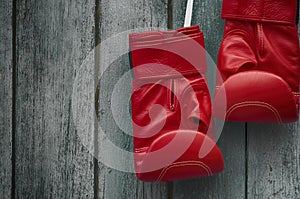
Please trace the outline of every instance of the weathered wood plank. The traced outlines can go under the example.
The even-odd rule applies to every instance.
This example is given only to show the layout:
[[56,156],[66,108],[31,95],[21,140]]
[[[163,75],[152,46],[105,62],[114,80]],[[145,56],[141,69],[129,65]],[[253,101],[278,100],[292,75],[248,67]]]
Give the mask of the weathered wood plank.
[[12,151],[12,142],[11,144],[12,136],[12,72],[12,50],[13,52],[12,43],[12,34],[13,36],[12,27],[12,9],[13,11],[12,1],[6,1],[0,3],[0,64],[1,62],[0,71],[0,78],[1,82],[0,91],[0,155],[1,159],[0,164],[0,194],[1,198],[10,198],[11,196],[12,163],[11,161]]
[[[73,120],[71,104],[73,83],[76,72],[87,53],[94,48],[94,36],[93,32],[94,20],[94,1],[82,1],[78,0],[72,1],[44,1],[30,0],[28,1],[17,1],[17,93],[16,118],[17,122],[16,131],[16,198],[92,198],[94,194],[93,189],[93,158],[82,144],[80,139],[77,135],[76,127]],[[91,142],[93,142],[92,131],[90,135]]]
[[[220,174],[210,177],[174,182],[173,195],[174,198],[199,198],[245,198],[245,160],[246,141],[245,132],[245,125],[242,123],[225,123],[219,142],[218,142],[224,158],[225,164],[225,170]],[[223,29],[224,23],[220,16],[221,12],[221,6],[222,2],[217,0],[213,1],[209,0],[205,1],[199,1],[199,0],[194,3],[192,25],[199,25],[205,36],[205,44],[208,52],[215,61],[217,60],[218,49],[223,36]],[[186,1],[177,0],[173,0],[173,27],[176,28],[182,27],[184,20]],[[212,84],[215,80],[215,71],[210,68],[207,74],[207,78]]]
[[[125,96],[131,93],[131,81],[128,77],[123,84],[116,97],[112,98],[112,94],[114,87],[119,79],[130,69],[129,61],[127,52],[119,58],[114,52],[123,49],[128,50],[128,33],[124,34],[124,37],[118,37],[122,32],[136,28],[152,27],[167,28],[167,0],[117,0],[115,1],[105,0],[100,1],[100,12],[101,14],[99,22],[100,29],[99,36],[102,43],[111,37],[116,36],[105,49],[100,52],[100,64],[102,60],[105,64],[113,62],[103,74],[100,79],[99,108],[99,125],[105,133],[104,137],[100,137],[99,146],[101,146],[106,138],[111,140],[117,147],[127,151],[133,151],[133,140],[131,126],[131,119],[128,108],[129,102]],[[122,172],[108,167],[100,162],[99,169],[99,198],[158,198],[167,198],[167,188],[166,183],[144,183],[137,180],[135,174]],[[117,125],[112,115],[112,106],[125,121],[123,122],[128,130],[128,135],[124,133]],[[115,160],[120,157],[112,153],[110,158]],[[133,165],[133,161],[124,163],[124,167]],[[126,106],[116,105],[113,101],[117,101]],[[100,65],[100,71],[104,71],[104,66]],[[103,151],[99,150],[100,156]]]
[[[248,124],[248,194],[248,198],[300,198],[300,187],[299,183],[300,179],[300,146],[300,120],[296,123],[284,124],[278,125],[280,124]],[[299,37],[300,35],[300,27],[299,29]]]
[[300,148],[299,122],[294,124],[277,125],[263,124],[248,124],[248,152],[248,198],[300,198],[300,189],[299,180],[300,170],[299,166]]

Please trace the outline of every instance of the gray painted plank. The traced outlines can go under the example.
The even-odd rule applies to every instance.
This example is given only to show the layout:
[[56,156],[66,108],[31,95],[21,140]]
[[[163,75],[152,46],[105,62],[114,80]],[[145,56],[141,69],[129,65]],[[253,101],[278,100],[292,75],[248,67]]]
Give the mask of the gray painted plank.
[[[134,28],[152,27],[167,28],[167,1],[155,0],[117,0],[115,1],[105,0],[100,1],[100,2],[101,17],[99,22],[100,28],[99,36],[102,43],[111,37],[116,36],[105,49],[100,50],[100,60],[100,71],[105,72],[100,76],[99,121],[99,127],[104,130],[105,135],[99,137],[99,144],[100,148],[107,139],[111,140],[117,147],[127,151],[133,151],[133,143],[131,125],[131,117],[128,116],[129,110],[129,101],[125,96],[131,93],[131,79],[127,77],[118,92],[118,96],[111,97],[115,85],[120,78],[130,69],[128,54],[126,53],[122,56],[117,56],[117,51],[124,51],[128,50],[128,33],[123,34],[124,37],[119,37],[123,31],[127,31],[132,32]],[[163,198],[167,198],[167,187],[166,183],[144,183],[137,180],[135,174],[123,172],[116,169],[112,169],[100,161],[99,166],[99,198]],[[126,135],[117,125],[112,115],[112,108],[114,108],[124,121],[125,127],[128,130]],[[133,161],[128,161],[123,162],[117,164],[126,167],[133,167]],[[109,157],[114,160],[121,158],[112,152]],[[105,71],[102,63],[107,64],[113,62]],[[99,149],[99,155],[103,157],[103,150]]]
[[0,3],[0,64],[1,62],[0,71],[0,78],[1,82],[0,91],[0,154],[1,159],[0,164],[0,194],[1,198],[11,198],[11,187],[12,167],[11,163],[12,147],[11,139],[12,133],[12,93],[12,32],[12,1],[6,1]]
[[248,124],[248,149],[249,153],[248,158],[248,198],[300,198],[300,184],[299,186],[300,164],[300,139],[299,130],[300,128],[299,123],[294,123],[282,125],[260,124]]
[[[210,177],[174,182],[173,189],[173,197],[176,198],[223,198],[245,198],[245,160],[245,146],[245,125],[242,123],[225,123],[225,125],[218,143],[223,155],[225,163],[225,170],[220,174]],[[201,1],[199,0],[194,3],[192,25],[199,25],[201,30],[204,32],[206,49],[214,61],[216,61],[220,42],[221,42],[223,35],[223,28],[224,24],[222,19],[220,18],[222,1],[212,0]],[[176,28],[182,27],[184,19],[186,5],[186,1],[177,0],[173,0],[173,27]],[[215,70],[209,67],[207,75],[207,78],[211,85],[215,80]]]
[[[248,198],[291,198],[300,199],[300,187],[299,183],[300,179],[300,146],[300,119],[298,122],[286,124],[278,124],[274,125],[270,124],[248,124],[248,177]],[[299,29],[299,37],[300,35],[300,27]]]
[[[76,127],[73,118],[71,104],[73,83],[76,72],[87,53],[94,47],[94,1],[82,1],[78,0],[72,1],[40,1],[31,0],[27,1],[17,1],[17,91],[16,95],[17,101],[16,107],[17,111],[16,116],[17,123],[16,130],[16,198],[93,198],[93,157],[83,145],[77,134]],[[89,138],[93,143],[93,132]]]

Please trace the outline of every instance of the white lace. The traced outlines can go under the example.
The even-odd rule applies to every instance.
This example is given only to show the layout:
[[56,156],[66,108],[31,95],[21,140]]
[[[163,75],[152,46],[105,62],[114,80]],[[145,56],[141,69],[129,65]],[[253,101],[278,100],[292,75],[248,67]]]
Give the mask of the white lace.
[[193,6],[194,0],[188,0],[187,3],[185,18],[184,27],[188,27],[191,26],[191,22],[192,16]]

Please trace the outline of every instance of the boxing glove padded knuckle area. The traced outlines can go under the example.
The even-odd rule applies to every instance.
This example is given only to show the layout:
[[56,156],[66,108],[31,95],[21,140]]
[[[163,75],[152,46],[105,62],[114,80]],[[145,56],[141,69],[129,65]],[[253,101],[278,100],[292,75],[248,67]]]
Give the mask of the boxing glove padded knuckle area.
[[222,92],[217,91],[214,104],[216,105],[216,109],[215,113],[217,117],[231,121],[237,121],[273,123],[279,123],[292,122],[297,120],[298,116],[297,103],[296,105],[295,97],[289,85],[280,77],[274,74],[262,71],[247,71],[235,74],[228,78],[219,89],[225,91],[227,107],[226,111],[222,113],[218,111],[218,100],[223,99]]
[[[223,170],[224,164],[220,150],[211,139],[207,137],[201,132],[188,130],[179,130],[166,133],[160,137],[154,140],[148,150],[140,156],[136,155],[136,162],[140,163],[136,165],[137,177],[142,180],[151,182],[158,181],[171,181],[202,176],[209,176],[217,173]],[[210,143],[207,145],[213,145],[211,151],[203,158],[199,158],[199,152],[204,141]]]

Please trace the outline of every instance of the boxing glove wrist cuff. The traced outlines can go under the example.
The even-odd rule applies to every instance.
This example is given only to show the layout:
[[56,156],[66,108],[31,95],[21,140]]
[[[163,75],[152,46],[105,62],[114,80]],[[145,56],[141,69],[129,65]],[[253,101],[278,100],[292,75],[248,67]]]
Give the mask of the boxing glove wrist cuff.
[[297,0],[259,0],[261,1],[253,0],[223,0],[222,11],[222,18],[227,19],[260,22],[265,22],[282,24],[289,25],[295,25],[297,18]]
[[[140,33],[134,33],[129,36],[131,50],[133,71],[135,79],[154,78],[158,78],[194,75],[204,74],[206,71],[206,63],[204,45],[204,37],[198,26],[182,28],[174,31],[151,31]],[[203,51],[199,53],[199,47],[200,45]]]

